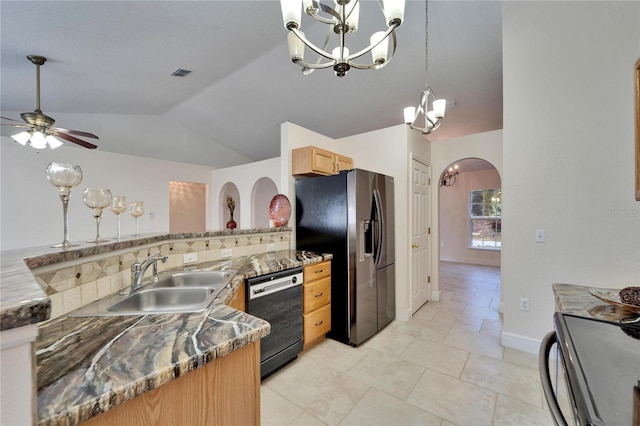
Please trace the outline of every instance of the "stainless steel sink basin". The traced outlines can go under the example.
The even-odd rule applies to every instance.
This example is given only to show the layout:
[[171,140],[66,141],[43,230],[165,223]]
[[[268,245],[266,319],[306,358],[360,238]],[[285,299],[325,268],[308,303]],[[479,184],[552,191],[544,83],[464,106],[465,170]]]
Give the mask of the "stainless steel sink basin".
[[122,300],[108,307],[108,312],[133,314],[188,312],[193,312],[205,309],[213,300],[219,292],[212,288],[151,288],[149,289],[143,289],[132,294]]
[[160,274],[157,282],[150,284],[154,288],[182,288],[205,287],[217,287],[227,285],[233,278],[238,271],[231,271],[215,270],[213,271],[197,271],[179,272]]
[[185,272],[162,273],[158,281],[146,284],[138,290],[128,295],[115,294],[90,304],[69,314],[72,317],[138,315],[172,313],[186,313],[202,311],[210,305],[224,288],[231,282],[237,271],[191,271]]

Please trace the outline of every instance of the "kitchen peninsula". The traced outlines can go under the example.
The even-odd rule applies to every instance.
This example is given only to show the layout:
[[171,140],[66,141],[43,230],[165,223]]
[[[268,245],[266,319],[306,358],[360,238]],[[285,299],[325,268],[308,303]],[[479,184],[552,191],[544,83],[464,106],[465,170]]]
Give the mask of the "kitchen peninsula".
[[[120,269],[127,269],[130,254],[135,253],[134,260],[156,249],[174,259],[166,265],[165,270],[199,269],[225,269],[239,271],[231,284],[206,311],[195,313],[111,317],[71,318],[64,314],[39,325],[35,353],[35,377],[37,384],[37,409],[33,421],[43,425],[76,424],[90,419],[89,424],[101,424],[101,419],[120,422],[118,410],[126,410],[125,418],[140,424],[170,420],[166,415],[186,413],[192,417],[181,417],[175,421],[218,423],[259,422],[259,340],[270,332],[269,323],[227,306],[246,278],[326,260],[330,257],[282,249],[289,246],[290,228],[272,228],[263,230],[210,232],[194,234],[149,235],[138,239],[100,245],[85,245],[75,250],[59,251],[45,248],[2,253],[2,296],[0,306],[3,332],[45,320],[52,311],[52,305],[43,286],[51,268],[81,268],[87,263],[117,255]],[[198,253],[199,261],[190,265],[177,264],[186,251]],[[209,410],[178,409],[179,400],[197,403]],[[231,243],[235,255],[231,258],[221,258],[219,252]],[[266,243],[272,246],[274,240],[279,251],[265,252]],[[154,420],[151,410],[160,416]]]

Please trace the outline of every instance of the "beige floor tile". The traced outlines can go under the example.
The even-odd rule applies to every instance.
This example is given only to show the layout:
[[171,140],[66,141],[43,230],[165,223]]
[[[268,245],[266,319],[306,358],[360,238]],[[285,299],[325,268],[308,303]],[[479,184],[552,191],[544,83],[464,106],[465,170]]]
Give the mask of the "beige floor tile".
[[549,411],[543,409],[499,394],[498,396],[493,424],[495,426],[511,426],[515,425],[540,426],[554,426],[553,420]]
[[400,356],[401,359],[408,361],[426,368],[446,374],[455,377],[460,377],[468,357],[469,352],[434,342],[422,339],[415,339],[405,350]]
[[450,346],[470,352],[487,356],[498,359],[503,359],[503,350],[504,350],[499,337],[474,332],[467,329],[453,327],[443,342],[444,345]]
[[358,403],[350,413],[342,420],[341,425],[361,425],[365,426],[376,425],[428,425],[439,426],[442,420],[436,416],[426,412],[414,406],[374,388],[372,388],[367,393]]
[[306,412],[303,412],[300,416],[295,419],[289,426],[324,426],[327,424],[314,417]]
[[302,408],[309,414],[328,425],[338,424],[364,395],[370,386],[358,380],[308,358],[304,357],[298,360],[297,367],[303,366],[305,374],[296,376],[296,380],[281,391],[280,395]]
[[311,364],[307,362],[307,358],[303,356],[295,360],[262,381],[261,385],[269,388],[278,393],[279,393],[300,378],[306,375],[305,369],[310,365],[318,364],[316,361]]
[[541,394],[541,386],[538,372],[530,369],[492,358],[475,354],[471,354],[462,374],[461,379],[468,382],[473,383],[484,388],[503,394],[538,407],[542,407]]
[[496,321],[500,321],[500,314],[497,309],[490,307],[491,299],[489,299],[486,304],[487,305],[479,306],[480,305],[470,303],[465,309],[462,314],[465,315],[471,315],[480,317]]
[[446,338],[450,330],[449,326],[442,324],[424,320],[415,317],[408,321],[394,321],[389,327],[393,328],[394,332],[405,334],[417,338],[422,338],[426,340],[431,340],[440,343]]
[[502,321],[497,321],[485,319],[482,324],[480,331],[481,334],[487,334],[500,337],[501,339],[503,329],[502,325]]
[[448,421],[457,425],[472,425],[476,426],[491,425],[497,396],[496,393],[467,382],[442,374],[427,369],[413,391],[407,399],[407,402]]
[[415,364],[381,352],[371,351],[367,355],[348,372],[348,375],[379,389],[402,400],[405,400],[414,387],[420,377],[425,369]]
[[454,312],[446,309],[442,309],[434,316],[433,321],[439,323],[446,325],[453,326],[465,327],[477,332],[481,328],[484,318],[482,317],[469,314],[464,315],[460,312]]
[[503,361],[507,362],[534,370],[537,372],[539,367],[538,366],[538,356],[534,354],[523,352],[515,349],[509,348],[505,348],[504,351]]
[[391,355],[398,356],[415,338],[406,334],[383,332],[386,331],[390,331],[385,328],[380,332],[372,337],[361,345],[360,346],[366,349],[371,349],[390,354]]
[[371,350],[363,347],[359,348],[355,348],[349,345],[341,343],[331,339],[327,339],[312,348],[311,350],[304,352],[303,356],[310,358],[341,372],[347,372],[356,364],[364,358]]
[[278,394],[266,386],[261,386],[260,396],[261,398],[261,425],[268,426],[290,425],[299,417],[304,413],[304,410]]
[[440,306],[439,302],[429,301],[422,306],[413,316],[412,319],[418,319],[427,321],[431,321],[440,311]]

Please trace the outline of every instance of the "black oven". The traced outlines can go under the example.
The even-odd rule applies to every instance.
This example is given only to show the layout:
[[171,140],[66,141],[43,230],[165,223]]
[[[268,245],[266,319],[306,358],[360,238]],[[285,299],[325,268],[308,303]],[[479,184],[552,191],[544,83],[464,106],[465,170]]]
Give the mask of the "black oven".
[[[564,314],[557,312],[554,316],[555,332],[550,333],[543,339],[540,349],[539,364],[543,390],[554,420],[557,425],[567,425],[567,419],[572,419],[576,425],[640,426],[640,323],[632,323],[624,324]],[[558,388],[557,374],[563,374],[572,411],[571,416],[564,414],[558,404],[556,392]],[[552,378],[550,363],[556,363],[555,371],[556,379]],[[555,351],[555,359],[549,355]]]
[[303,350],[303,278],[302,267],[291,269],[253,278],[247,279],[246,306],[247,313],[265,320],[271,324],[271,333],[260,341],[261,359],[261,378],[266,377],[289,362],[297,358],[297,354]]

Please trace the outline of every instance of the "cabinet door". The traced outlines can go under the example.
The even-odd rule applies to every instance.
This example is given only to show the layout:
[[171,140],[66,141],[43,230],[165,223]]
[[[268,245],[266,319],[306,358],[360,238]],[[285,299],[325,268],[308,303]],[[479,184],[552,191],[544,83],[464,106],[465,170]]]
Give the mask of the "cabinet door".
[[308,283],[304,283],[303,287],[304,313],[306,314],[330,303],[331,277],[327,277]]
[[336,169],[335,172],[338,173],[343,170],[349,170],[353,169],[353,162],[352,158],[344,156],[337,154],[335,154]]
[[292,174],[300,176],[329,175],[334,174],[334,153],[312,146],[306,146],[308,147],[299,148],[292,150]]
[[327,277],[331,275],[331,261],[329,260],[305,266],[303,274],[305,283],[311,282],[311,281]]
[[324,335],[331,330],[331,305],[327,305],[317,310],[316,310],[309,314],[304,315],[304,342],[305,344],[314,340]]

